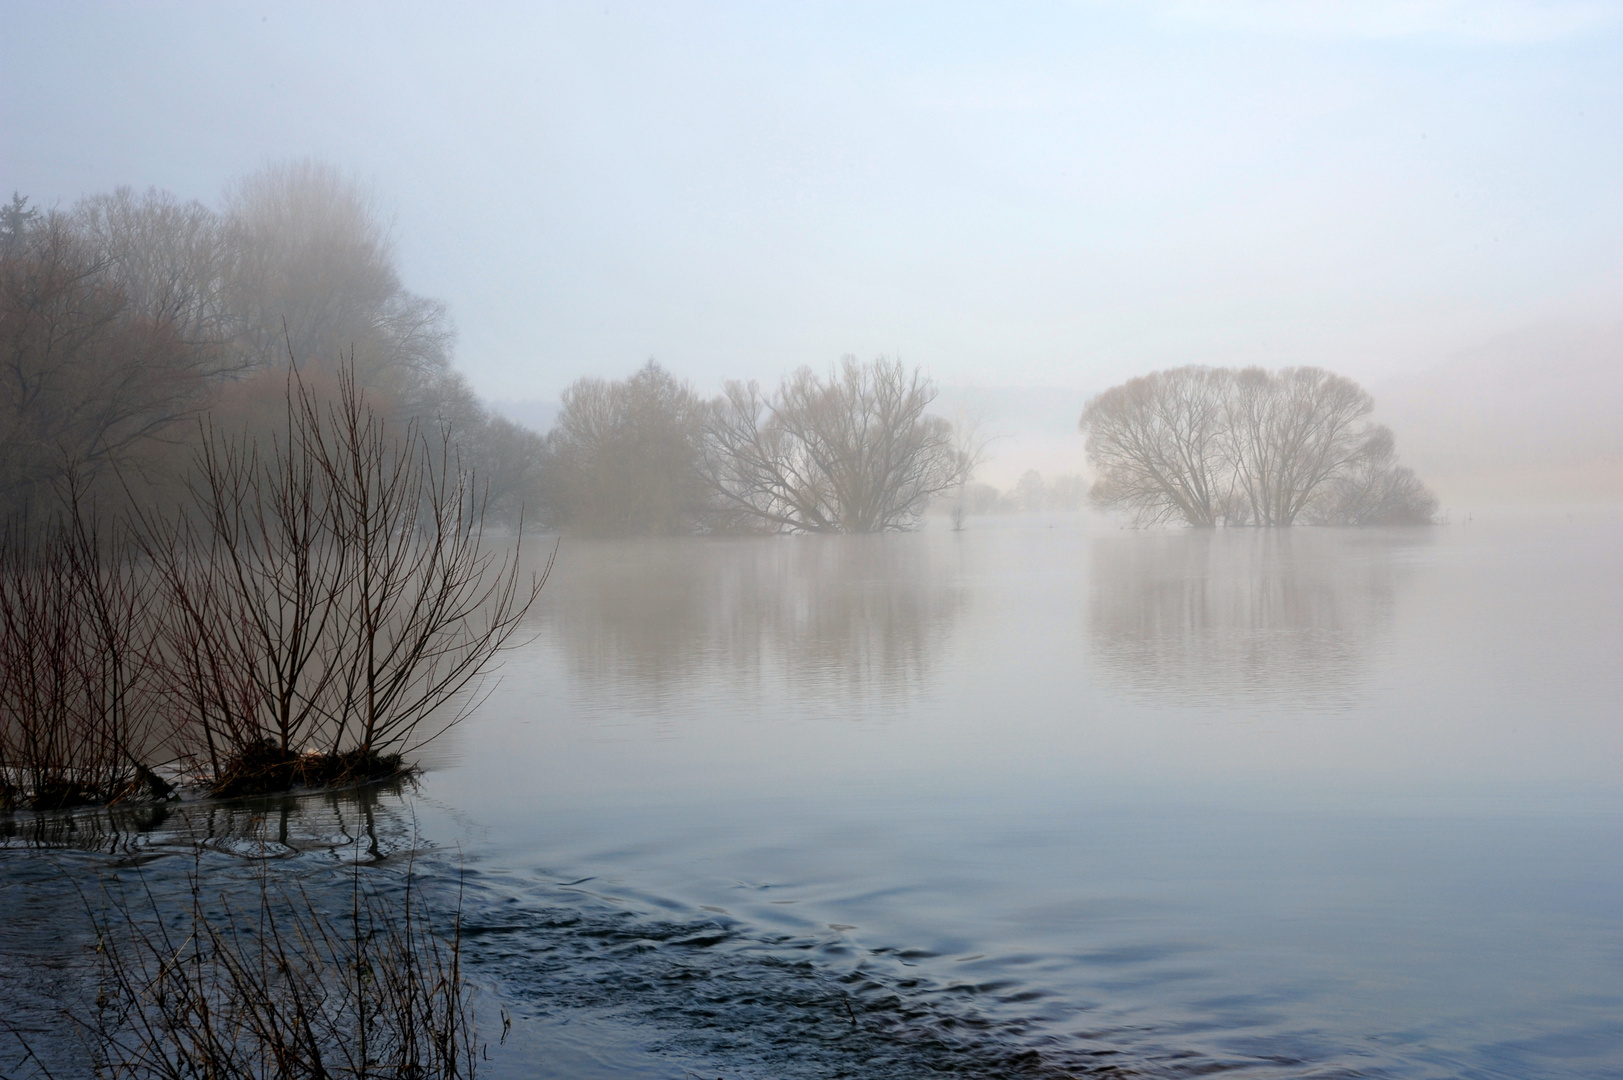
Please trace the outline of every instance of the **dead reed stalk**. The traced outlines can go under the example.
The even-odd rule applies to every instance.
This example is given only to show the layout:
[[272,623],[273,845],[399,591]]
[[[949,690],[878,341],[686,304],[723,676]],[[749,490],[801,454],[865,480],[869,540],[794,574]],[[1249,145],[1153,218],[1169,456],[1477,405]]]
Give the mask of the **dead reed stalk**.
[[207,897],[196,874],[191,880],[189,909],[177,920],[148,892],[134,899],[111,893],[96,919],[100,965],[99,998],[72,1018],[81,1030],[97,1080],[365,1080],[449,1080],[475,1077],[481,1047],[477,1044],[471,988],[462,971],[459,909],[436,927],[410,869],[397,895],[390,896],[355,865],[347,912],[332,916],[302,887],[271,884],[266,870],[256,900],[243,909],[224,896]]

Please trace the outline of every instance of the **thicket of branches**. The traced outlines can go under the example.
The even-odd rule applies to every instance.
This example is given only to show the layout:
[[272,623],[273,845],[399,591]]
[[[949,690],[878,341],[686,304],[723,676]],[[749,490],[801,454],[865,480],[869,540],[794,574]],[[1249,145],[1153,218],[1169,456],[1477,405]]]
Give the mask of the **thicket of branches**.
[[403,768],[402,758],[464,716],[470,689],[511,636],[545,581],[546,571],[523,578],[518,547],[486,541],[487,494],[459,459],[446,428],[425,429],[412,419],[398,430],[371,407],[352,370],[342,370],[328,395],[287,373],[280,430],[264,434],[203,424],[183,497],[172,509],[162,504],[110,520],[96,517],[73,486],[47,529],[14,527],[0,541],[0,804],[46,807],[166,794],[154,765],[173,764],[223,795],[388,775]]
[[1299,523],[1358,525],[1430,523],[1436,511],[1436,499],[1410,471],[1397,463],[1391,431],[1367,421],[1374,401],[1350,379],[1312,367],[1287,368],[1273,373],[1257,368],[1238,370],[1190,366],[1140,376],[1090,400],[1081,418],[1089,459],[1099,474],[1090,495],[1101,507],[1127,510],[1142,525],[1178,520],[1194,526],[1238,525],[1287,526]]

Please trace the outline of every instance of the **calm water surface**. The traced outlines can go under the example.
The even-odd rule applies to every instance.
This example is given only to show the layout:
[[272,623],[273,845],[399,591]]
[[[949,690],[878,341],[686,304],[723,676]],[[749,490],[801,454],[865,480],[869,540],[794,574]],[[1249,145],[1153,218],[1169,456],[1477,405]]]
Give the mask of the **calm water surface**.
[[[417,795],[379,797],[387,848],[412,829],[434,848],[423,862],[447,889],[459,876],[476,968],[517,1006],[519,1035],[493,1063],[495,1076],[777,1077],[1065,1075],[1295,1077],[1614,1077],[1623,1075],[1623,517],[1596,512],[1486,515],[1429,531],[1128,532],[1085,517],[976,522],[964,533],[597,544],[566,540],[531,630],[480,711],[443,744]],[[303,799],[285,845],[312,874],[364,828],[353,806]],[[0,898],[44,895],[37,850],[0,855]],[[172,822],[146,835],[190,835]]]

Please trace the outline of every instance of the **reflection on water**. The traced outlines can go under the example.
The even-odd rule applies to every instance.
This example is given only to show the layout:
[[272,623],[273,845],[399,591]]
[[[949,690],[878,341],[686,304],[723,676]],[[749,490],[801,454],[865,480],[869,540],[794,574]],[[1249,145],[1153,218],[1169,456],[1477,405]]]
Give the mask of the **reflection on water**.
[[596,702],[654,709],[692,692],[700,678],[747,697],[808,700],[824,696],[902,700],[927,681],[963,604],[962,593],[943,569],[941,553],[911,543],[905,535],[727,540],[596,542],[573,540],[566,544],[541,612],[547,638],[566,654],[581,693]]
[[[1571,527],[1536,520],[1489,529],[1424,531],[1117,532],[1076,520],[901,536],[571,544],[498,688],[459,733],[459,763],[423,777],[426,799],[326,797],[13,820],[0,856],[0,955],[22,940],[41,960],[0,976],[43,991],[72,882],[111,873],[177,880],[194,864],[219,881],[265,866],[330,882],[353,854],[383,875],[410,843],[417,813],[443,853],[418,864],[462,898],[471,967],[509,993],[516,1013],[580,1041],[567,1066],[543,1039],[511,1076],[597,1078],[1076,1075],[1572,1079],[1617,1077],[1623,1064],[1623,910],[1617,655],[1623,655],[1623,521]],[[660,1055],[593,1057],[603,1024]]]
[[188,801],[118,805],[53,812],[28,812],[0,815],[0,852],[62,850],[125,856],[188,853],[199,847],[256,858],[272,858],[320,852],[374,860],[411,847],[411,823],[400,798],[413,782],[400,780],[330,791],[290,793],[244,799]]
[[1247,530],[1233,529],[1100,537],[1091,541],[1092,575],[1088,612],[1092,646],[1101,666],[1129,688],[1155,701],[1181,705],[1226,705],[1279,697],[1296,706],[1345,707],[1356,697],[1365,660],[1391,623],[1397,586],[1403,573],[1402,549],[1430,542],[1428,531],[1353,533],[1343,530]]

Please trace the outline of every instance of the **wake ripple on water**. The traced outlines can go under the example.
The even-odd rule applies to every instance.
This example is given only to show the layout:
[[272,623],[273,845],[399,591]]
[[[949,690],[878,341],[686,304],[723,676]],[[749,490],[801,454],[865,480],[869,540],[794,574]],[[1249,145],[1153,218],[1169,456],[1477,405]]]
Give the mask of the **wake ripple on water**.
[[976,981],[972,957],[965,964],[971,977],[948,977],[929,966],[936,956],[925,951],[859,947],[838,928],[825,935],[771,933],[721,914],[637,911],[622,898],[590,893],[578,882],[547,884],[463,870],[463,931],[472,968],[499,985],[502,995],[535,1018],[557,1020],[582,1009],[654,1031],[651,1048],[684,1059],[705,1061],[734,1075],[791,1078],[976,1076],[1036,1078],[1083,1077],[1306,1076],[1330,1078],[1375,1075],[1282,1052],[1277,1045],[1226,1058],[1162,1044],[1167,1034],[1105,1021],[1089,1029],[1085,1007],[1071,1006],[1005,975]]

